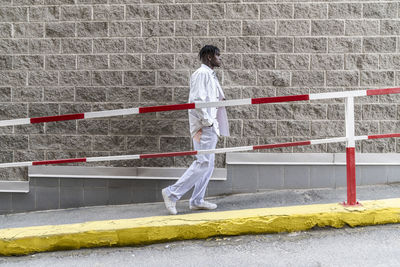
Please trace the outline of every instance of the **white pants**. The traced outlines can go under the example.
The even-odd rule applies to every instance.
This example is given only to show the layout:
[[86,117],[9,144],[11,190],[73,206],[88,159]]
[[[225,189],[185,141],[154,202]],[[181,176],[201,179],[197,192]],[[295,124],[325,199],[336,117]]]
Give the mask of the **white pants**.
[[[180,178],[176,183],[168,187],[167,188],[166,192],[170,199],[174,201],[178,200],[188,191],[194,186],[194,190],[190,201],[190,205],[199,205],[203,201],[207,186],[214,169],[214,164],[215,154],[202,154],[196,155],[196,159]],[[200,150],[215,149],[218,137],[213,127],[203,127],[200,142],[193,140],[194,148],[196,150]]]

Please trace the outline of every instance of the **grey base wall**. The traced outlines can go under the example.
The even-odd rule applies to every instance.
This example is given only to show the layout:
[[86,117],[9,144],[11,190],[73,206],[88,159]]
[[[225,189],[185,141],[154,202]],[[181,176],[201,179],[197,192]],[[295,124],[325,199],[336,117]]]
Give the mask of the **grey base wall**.
[[[140,180],[118,179],[98,179],[42,178],[31,178],[29,182],[29,193],[16,193],[4,192],[0,193],[0,214],[14,213],[32,211],[55,209],[75,208],[79,207],[105,205],[115,205],[136,203],[157,202],[162,201],[161,189],[174,183],[174,180]],[[224,193],[227,181],[210,181],[209,188],[206,195],[211,196]],[[188,192],[183,199],[189,199],[191,192]]]
[[[40,210],[72,208],[99,205],[114,205],[136,203],[157,202],[162,201],[161,189],[175,182],[178,177],[170,177],[178,173],[182,173],[183,169],[160,168],[137,170],[139,176],[127,178],[127,173],[134,173],[123,168],[88,168],[72,166],[66,167],[43,167],[30,169],[29,193],[0,192],[0,214]],[[214,173],[207,190],[206,196],[215,196],[236,193],[251,193],[266,190],[346,187],[346,177],[345,154],[281,153],[283,154],[257,153],[232,153],[227,155],[227,170],[219,169]],[[356,158],[356,179],[357,185],[367,185],[400,182],[400,155],[394,154],[358,154]],[[188,199],[192,193],[188,192],[182,199]],[[36,177],[42,174],[54,177]],[[94,178],[99,174],[103,174],[101,178]],[[116,177],[126,177],[120,180]],[[108,176],[113,178],[103,178]],[[80,174],[81,178],[77,178]]]
[[[231,153],[227,155],[228,177],[233,186],[232,193],[250,193],[264,190],[295,189],[322,188],[330,188],[345,187],[347,184],[346,167],[346,158],[344,153],[284,153],[280,154],[272,153]],[[356,155],[356,185],[362,185],[383,184],[400,182],[400,155],[396,154],[387,154],[372,153],[368,154],[360,154]]]

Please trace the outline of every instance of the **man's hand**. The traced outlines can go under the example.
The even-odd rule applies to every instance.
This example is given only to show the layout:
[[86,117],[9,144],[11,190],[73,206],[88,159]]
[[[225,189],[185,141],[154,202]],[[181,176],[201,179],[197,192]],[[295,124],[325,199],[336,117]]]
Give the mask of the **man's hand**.
[[202,134],[202,130],[201,127],[195,135],[194,135],[193,139],[197,142],[198,142],[199,144],[200,140]]

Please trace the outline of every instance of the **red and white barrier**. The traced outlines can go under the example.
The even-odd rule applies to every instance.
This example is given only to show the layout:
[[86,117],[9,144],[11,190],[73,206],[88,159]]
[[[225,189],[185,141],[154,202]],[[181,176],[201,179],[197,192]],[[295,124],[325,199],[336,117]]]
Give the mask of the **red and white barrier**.
[[[212,154],[249,151],[254,150],[269,149],[287,147],[302,146],[320,144],[342,142],[348,141],[346,137],[340,137],[336,138],[321,139],[302,141],[282,143],[236,147],[224,148],[205,150],[173,152],[146,154],[127,155],[111,156],[97,157],[77,158],[53,160],[37,161],[24,162],[2,163],[0,164],[0,168],[13,167],[19,167],[40,165],[63,164],[68,163],[91,162],[126,160],[142,159],[149,158],[172,157],[205,154]],[[400,133],[394,133],[392,134],[385,134],[365,136],[355,136],[354,140],[362,140],[384,138],[400,137]]]
[[346,98],[345,105],[346,137],[284,143],[227,148],[207,150],[161,153],[155,154],[127,155],[118,156],[98,157],[67,159],[27,162],[4,163],[0,164],[0,168],[67,163],[103,161],[139,159],[150,158],[180,156],[202,154],[234,152],[295,146],[340,142],[346,141],[347,185],[347,203],[344,205],[357,205],[356,196],[355,163],[355,140],[361,140],[383,138],[400,137],[400,133],[365,136],[355,136],[354,121],[354,97],[375,95],[396,94],[400,93],[400,88],[388,88],[386,89],[376,89],[338,92],[322,93],[299,95],[271,97],[240,99],[223,101],[219,102],[193,103],[133,108],[103,111],[72,114],[53,116],[30,118],[26,118],[0,121],[0,126],[8,126],[39,123],[83,119],[118,116],[155,112],[195,109],[201,108],[258,104],[313,100],[337,98]]
[[24,118],[0,121],[0,126],[9,126],[31,124],[50,122],[72,120],[109,117],[157,112],[194,109],[212,107],[221,107],[258,104],[274,103],[300,101],[324,99],[337,98],[344,98],[362,96],[393,94],[400,93],[400,88],[390,88],[386,89],[378,89],[364,90],[337,92],[297,95],[272,97],[252,98],[229,100],[217,102],[197,103],[191,103],[143,107],[123,109],[101,111],[61,115],[40,117],[28,118]]

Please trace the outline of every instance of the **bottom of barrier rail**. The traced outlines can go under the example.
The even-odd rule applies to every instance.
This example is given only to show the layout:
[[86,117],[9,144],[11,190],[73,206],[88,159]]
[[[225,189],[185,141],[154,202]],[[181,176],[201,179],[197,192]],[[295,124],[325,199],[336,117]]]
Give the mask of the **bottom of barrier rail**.
[[[125,160],[141,159],[150,158],[169,157],[193,155],[235,152],[264,149],[268,149],[284,147],[289,147],[338,142],[348,141],[346,137],[338,137],[340,138],[320,139],[314,140],[283,143],[237,147],[203,150],[193,151],[173,152],[149,154],[133,155],[108,156],[102,157],[77,158],[69,159],[62,159],[41,161],[27,162],[22,162],[4,163],[0,164],[0,168],[13,167],[19,167],[37,165],[62,164],[63,163],[92,162],[104,161]],[[355,147],[346,147],[346,154],[347,180],[347,197],[348,201],[341,203],[346,206],[353,206],[362,205],[356,201],[356,191],[355,168]],[[358,136],[354,137],[354,140],[363,140],[383,138],[387,138],[400,137],[400,133],[394,133],[392,134],[385,134],[365,136]]]
[[[40,161],[26,162],[0,163],[0,168],[17,167],[23,167],[35,165],[40,165],[61,164],[66,163],[89,162],[111,161],[120,160],[127,160],[151,158],[168,157],[185,156],[189,155],[222,153],[235,152],[240,152],[253,150],[278,148],[285,147],[289,147],[328,143],[343,142],[347,140],[346,136],[337,138],[321,139],[273,144],[269,144],[249,146],[237,147],[224,148],[205,150],[161,153],[149,154],[126,155],[114,156],[95,157],[81,158],[61,159]],[[400,133],[394,133],[390,134],[384,134],[365,136],[357,136],[353,138],[356,140],[362,140],[384,138],[400,137]]]

